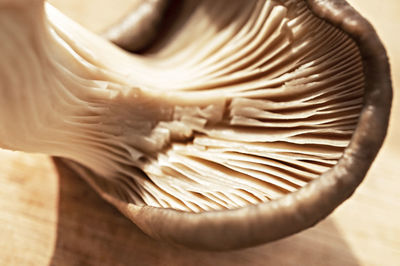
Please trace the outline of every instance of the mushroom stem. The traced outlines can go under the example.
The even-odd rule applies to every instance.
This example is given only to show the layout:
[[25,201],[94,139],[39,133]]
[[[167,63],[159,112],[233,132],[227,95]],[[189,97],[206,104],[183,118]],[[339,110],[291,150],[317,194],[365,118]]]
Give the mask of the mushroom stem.
[[[142,89],[128,84],[134,84],[125,73],[119,73],[112,68],[126,62],[126,54],[121,50],[82,28],[65,17],[48,3],[45,10],[43,6],[0,8],[0,34],[2,39],[7,41],[0,44],[2,56],[1,65],[0,105],[6,110],[0,113],[0,121],[3,126],[0,132],[1,146],[5,148],[30,152],[39,152],[73,159],[93,169],[103,176],[114,176],[118,161],[129,159],[119,157],[119,151],[115,149],[120,138],[137,135],[137,142],[140,142],[140,136],[145,137],[154,126],[155,120],[170,120],[172,108],[153,95],[147,95]],[[131,154],[135,154],[134,147],[130,147]],[[135,164],[135,160],[131,160],[130,164]],[[130,110],[128,117],[125,110]]]

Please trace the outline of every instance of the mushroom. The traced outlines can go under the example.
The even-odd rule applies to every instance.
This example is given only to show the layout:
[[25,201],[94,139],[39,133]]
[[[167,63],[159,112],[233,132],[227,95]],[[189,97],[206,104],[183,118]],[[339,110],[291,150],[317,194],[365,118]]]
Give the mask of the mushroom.
[[[73,22],[49,4],[39,0],[0,0],[0,107],[0,147],[13,150],[43,153],[64,158],[101,196],[115,206],[150,236],[173,243],[196,248],[222,250],[246,247],[279,239],[314,225],[350,196],[363,179],[385,137],[391,105],[390,69],[384,48],[371,25],[343,0],[232,1],[183,1],[170,24],[162,33],[155,27],[143,31],[153,33],[138,49],[150,46],[143,54],[130,54]],[[130,35],[130,23],[124,30],[111,32],[116,44],[121,40],[130,49],[129,39],[140,39],[137,34]],[[146,16],[132,21],[151,21],[158,25],[164,24]],[[159,11],[161,17],[169,12]]]

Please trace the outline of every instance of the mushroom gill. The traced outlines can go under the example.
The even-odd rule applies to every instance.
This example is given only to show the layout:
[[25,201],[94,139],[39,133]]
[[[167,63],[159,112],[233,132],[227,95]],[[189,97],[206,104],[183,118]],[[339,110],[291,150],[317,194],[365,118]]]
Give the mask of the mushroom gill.
[[141,55],[129,54],[71,21],[49,4],[22,0],[14,3],[0,0],[0,38],[5,41],[0,42],[0,107],[0,146],[8,149],[44,153],[69,159],[76,163],[71,163],[106,198],[122,209],[121,204],[162,208],[198,213],[243,207],[276,200],[300,190],[336,165],[350,143],[364,105],[365,71],[359,47],[353,37],[343,30],[316,16],[305,1],[296,0],[240,1],[184,1],[169,27],[151,48]]

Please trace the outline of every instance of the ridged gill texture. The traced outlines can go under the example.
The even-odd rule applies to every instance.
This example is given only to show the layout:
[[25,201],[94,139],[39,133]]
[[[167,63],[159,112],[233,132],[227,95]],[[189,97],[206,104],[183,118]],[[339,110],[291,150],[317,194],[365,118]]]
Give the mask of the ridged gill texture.
[[45,153],[71,159],[91,169],[96,175],[96,183],[104,190],[125,202],[195,212],[236,208],[276,199],[299,189],[335,165],[352,136],[362,107],[364,83],[362,62],[357,46],[346,34],[314,16],[303,1],[255,1],[206,0],[202,1],[183,1],[180,11],[164,35],[145,55],[130,55],[84,29],[63,16],[51,6],[0,8],[0,40],[0,52],[2,56],[0,63],[0,104],[8,109],[0,114],[1,124],[9,126],[0,128],[0,146],[10,149]]

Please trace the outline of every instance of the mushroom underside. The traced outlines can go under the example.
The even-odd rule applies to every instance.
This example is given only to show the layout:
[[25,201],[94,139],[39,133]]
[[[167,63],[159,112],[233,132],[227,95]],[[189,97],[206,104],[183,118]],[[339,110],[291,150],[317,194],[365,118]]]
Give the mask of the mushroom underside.
[[151,78],[158,81],[150,85],[157,89],[185,92],[185,96],[206,102],[193,106],[174,105],[172,121],[158,123],[152,130],[152,142],[159,146],[156,153],[140,154],[141,166],[123,171],[114,179],[97,178],[93,181],[107,193],[124,202],[191,212],[232,209],[276,199],[298,190],[334,166],[347,146],[356,127],[363,104],[364,78],[361,56],[355,43],[347,34],[314,16],[303,1],[184,1],[182,9],[163,38],[143,55],[143,60],[155,66],[159,75]]
[[[236,208],[277,199],[300,189],[336,164],[349,142],[356,127],[363,104],[364,78],[362,61],[357,45],[347,34],[315,16],[303,1],[184,1],[169,28],[144,55],[128,55],[78,26],[47,4],[43,24],[35,23],[32,30],[45,40],[34,39],[36,50],[20,49],[20,56],[33,63],[15,62],[22,79],[2,82],[11,87],[20,85],[28,87],[27,104],[19,100],[20,109],[26,111],[25,104],[33,108],[27,112],[37,113],[38,123],[46,124],[45,133],[37,124],[33,131],[30,127],[34,122],[27,118],[23,129],[17,128],[3,134],[2,140],[9,148],[46,153],[71,159],[88,167],[96,174],[93,181],[106,193],[124,202],[191,212],[201,212]],[[27,40],[10,36],[14,25],[3,15],[4,38],[13,38],[22,49]],[[48,97],[35,106],[31,102],[39,87],[48,88]],[[20,91],[7,91],[6,98],[19,97]],[[3,45],[5,51],[14,49],[15,45]],[[20,24],[36,16],[29,13]],[[10,72],[7,60],[3,61],[3,68]],[[9,121],[13,117],[6,113],[2,120]],[[39,68],[53,74],[41,75]],[[38,105],[48,105],[46,110],[39,110]]]
[[[167,101],[169,116],[155,121],[148,120],[137,125],[144,132],[124,140],[120,146],[112,146],[111,159],[118,163],[112,176],[98,175],[93,180],[102,190],[123,202],[193,212],[232,209],[276,199],[298,190],[334,166],[347,146],[356,127],[363,104],[364,78],[361,56],[355,43],[345,32],[314,16],[303,1],[184,1],[178,14],[163,37],[149,50],[139,57],[137,83],[161,94],[165,91],[173,92],[180,96]],[[151,76],[141,69],[141,64],[151,66]],[[147,113],[153,106],[145,106],[141,110]]]

